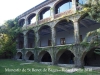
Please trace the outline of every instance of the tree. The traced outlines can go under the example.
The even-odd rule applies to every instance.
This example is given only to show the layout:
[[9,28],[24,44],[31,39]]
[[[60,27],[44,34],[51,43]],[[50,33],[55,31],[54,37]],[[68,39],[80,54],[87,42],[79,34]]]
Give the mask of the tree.
[[3,26],[0,27],[0,54],[2,58],[11,58],[15,55],[16,51],[16,40],[17,36],[20,31],[20,27],[19,29],[17,19],[13,19],[15,20],[9,20],[4,23]]
[[[82,13],[84,14],[88,14],[88,15],[90,18],[91,19],[95,21],[100,23],[100,0],[87,0],[86,3],[87,4],[82,5],[83,9]],[[89,36],[93,35],[94,36],[92,40],[91,39],[92,42],[90,43],[94,44],[95,42],[95,45],[99,46],[100,44],[100,27],[99,29],[92,31],[88,32],[84,40],[83,41],[83,42],[87,42],[85,41],[87,40]],[[97,50],[96,48],[94,52],[97,54],[100,54],[100,49],[98,48]],[[95,39],[97,40],[94,40]]]
[[100,0],[86,0],[86,4],[82,5],[81,5],[83,9],[84,14],[87,13],[90,17],[92,19],[98,22],[100,22]]

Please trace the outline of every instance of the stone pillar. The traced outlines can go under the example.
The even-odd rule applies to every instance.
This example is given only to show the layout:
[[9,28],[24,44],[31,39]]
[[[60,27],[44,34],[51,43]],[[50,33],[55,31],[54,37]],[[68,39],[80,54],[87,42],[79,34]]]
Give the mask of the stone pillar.
[[75,57],[74,56],[74,61],[75,67],[79,68],[83,68],[84,67],[84,63],[81,57],[79,56]]
[[55,49],[56,51],[55,45],[56,47],[56,32],[55,27],[52,27],[51,31],[52,29],[52,64],[55,65],[57,64],[56,57],[55,52],[56,54]]
[[25,22],[23,26],[27,26],[28,24],[28,20],[29,19],[25,18]]
[[52,27],[51,31],[52,29],[52,46],[54,47],[56,44],[56,32],[55,27]]
[[54,19],[54,13],[55,15],[54,11],[54,7],[51,7],[50,10],[50,12],[52,20]]
[[76,11],[76,0],[72,0],[72,8],[74,11],[75,13]]
[[36,15],[36,25],[38,25],[39,19],[39,15],[37,13]]
[[35,47],[38,48],[39,46],[39,36],[38,31],[39,30],[35,31]]
[[19,41],[17,37],[16,42],[16,49],[19,49]]
[[74,34],[75,40],[75,44],[79,44],[80,42],[80,38],[79,27],[78,20],[74,20],[73,22],[74,26]]
[[28,43],[27,32],[22,33],[24,34],[24,48],[27,48],[28,47]]

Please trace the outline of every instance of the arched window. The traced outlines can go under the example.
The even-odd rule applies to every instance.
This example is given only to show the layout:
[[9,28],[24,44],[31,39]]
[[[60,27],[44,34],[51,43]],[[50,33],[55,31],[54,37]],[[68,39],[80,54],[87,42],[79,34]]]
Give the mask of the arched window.
[[43,9],[42,10],[39,14],[39,20],[49,17],[50,17],[50,7],[47,7]]
[[21,19],[19,22],[19,26],[22,27],[23,27],[24,23],[25,23],[25,19]]
[[36,22],[36,14],[32,13],[34,14],[31,14],[28,18],[28,24],[32,24],[32,23]]
[[65,11],[71,9],[72,5],[72,1],[70,0],[62,0],[62,1],[58,3],[55,7],[55,14],[57,14]]

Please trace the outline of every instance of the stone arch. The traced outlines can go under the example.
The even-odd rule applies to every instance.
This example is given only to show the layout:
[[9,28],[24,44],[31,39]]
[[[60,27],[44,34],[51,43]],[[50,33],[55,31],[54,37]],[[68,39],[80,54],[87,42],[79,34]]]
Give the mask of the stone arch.
[[71,20],[67,21],[66,19],[61,19],[63,20],[58,21],[55,25],[54,27],[56,32],[56,45],[59,45],[70,44],[74,43],[75,39],[74,41],[74,31],[73,22]]
[[19,22],[19,26],[22,27],[23,27],[23,26],[25,23],[25,19],[23,18],[24,19],[20,19]]
[[[51,27],[47,25],[45,25],[39,28],[41,29],[38,30],[39,38],[40,38],[39,41],[39,46],[42,47],[47,46],[51,46]],[[44,39],[44,37],[45,37],[45,38]],[[49,42],[50,42],[50,43],[49,44]]]
[[22,52],[17,52],[16,57],[18,59],[22,59]]
[[40,52],[39,55],[39,60],[42,62],[52,62],[52,59],[50,53],[47,51],[44,50]]
[[56,25],[63,21],[70,22],[74,23],[73,22],[71,19],[66,20],[68,19],[64,18],[62,19],[61,19],[58,21],[56,23],[54,27],[58,26]]
[[23,33],[19,33],[17,37],[17,41],[18,39],[17,43],[17,47],[18,49],[22,49],[24,46],[24,34]]
[[74,53],[69,50],[65,49],[66,50],[59,50],[56,55],[57,62],[61,64],[73,64],[74,62],[74,57],[75,57]]
[[26,56],[25,59],[28,60],[34,60],[34,53],[31,51],[27,51],[25,55]]
[[[30,24],[36,22],[36,14],[34,13],[30,13],[32,14],[28,15],[27,20],[28,20],[28,24]],[[33,20],[34,20],[34,21],[33,22]]]
[[[80,30],[81,39],[83,40],[86,37],[86,34],[91,31],[93,31],[97,29],[100,28],[100,23],[98,23],[89,17],[88,13],[84,14],[79,18],[78,23],[79,23],[79,30]],[[90,42],[92,38],[92,35],[89,36],[88,35],[87,42]],[[85,30],[85,31],[84,30]],[[84,31],[84,32],[83,32]]]
[[[50,8],[52,8],[50,6],[47,6],[41,9],[40,10],[38,13],[39,14],[39,17],[38,16],[39,20],[44,19],[44,18],[47,18],[42,15],[45,14],[47,11],[50,11]],[[48,15],[46,15],[48,17],[51,16],[49,14],[51,14],[49,13]],[[49,16],[48,16],[49,15]]]
[[35,45],[35,35],[34,30],[29,30],[27,33],[27,40],[28,48],[33,48]]
[[83,61],[85,66],[100,66],[100,54],[96,54],[94,51],[97,49],[100,49],[99,47],[94,47],[90,49],[90,50],[83,53],[82,58]]
[[[66,9],[67,10],[69,10],[71,8],[72,4],[71,5],[72,0],[60,0],[58,1],[54,4],[55,14],[61,13],[58,11],[58,8],[64,5],[65,3],[67,6],[67,8],[69,3],[70,8]],[[64,11],[65,11],[65,10],[64,9]]]

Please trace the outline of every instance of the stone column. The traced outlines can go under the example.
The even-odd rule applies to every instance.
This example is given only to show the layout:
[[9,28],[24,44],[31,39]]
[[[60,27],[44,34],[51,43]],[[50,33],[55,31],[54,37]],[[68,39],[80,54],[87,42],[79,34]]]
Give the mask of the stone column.
[[39,46],[39,40],[40,38],[38,32],[38,28],[35,32],[35,47],[38,48]]
[[24,34],[24,48],[27,48],[28,47],[28,43],[27,32],[22,33]]
[[74,61],[75,67],[79,68],[83,68],[84,67],[84,63],[82,58],[79,56],[75,57],[74,56]]
[[75,13],[76,11],[76,0],[72,0],[72,8],[74,11]]
[[28,24],[28,20],[29,19],[25,18],[25,22],[23,26],[27,26]]
[[17,37],[16,40],[16,49],[19,49],[19,41]]
[[54,19],[54,13],[55,15],[54,11],[54,7],[51,7],[50,10],[50,12],[52,20]]
[[56,32],[55,27],[52,27],[51,31],[52,29],[52,46],[54,47],[56,44]]
[[38,25],[39,19],[39,15],[37,13],[36,15],[36,25]]
[[56,54],[56,47],[55,49],[56,43],[56,31],[54,25],[51,30],[52,30],[52,64],[55,65],[57,64],[56,57],[55,52]]
[[52,51],[51,49],[52,55],[51,54],[52,61],[52,65],[56,65],[57,63],[56,52],[57,47],[56,49],[56,47],[52,47]]
[[78,20],[74,20],[73,22],[74,26],[74,34],[75,40],[75,44],[79,44],[80,42],[80,38],[79,27]]

